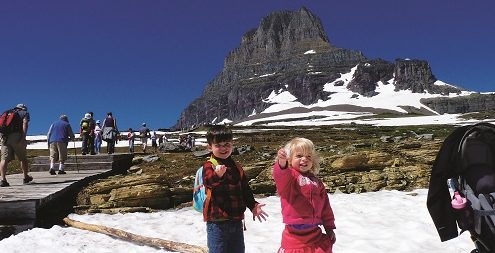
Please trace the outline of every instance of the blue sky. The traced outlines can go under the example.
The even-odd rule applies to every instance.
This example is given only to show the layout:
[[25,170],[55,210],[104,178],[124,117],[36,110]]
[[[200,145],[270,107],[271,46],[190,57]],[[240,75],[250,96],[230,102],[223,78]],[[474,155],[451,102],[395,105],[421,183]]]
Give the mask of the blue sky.
[[241,36],[250,29],[257,27],[262,18],[276,10],[295,10],[305,6],[320,18],[331,43],[339,47],[362,51],[369,59],[380,58],[391,61],[397,58],[423,59],[429,62],[436,77],[443,81],[476,91],[495,91],[493,68],[495,64],[495,1],[416,0],[412,1],[382,0],[311,1],[293,0],[142,0],[92,0],[78,1],[56,0],[17,0],[0,2],[0,83],[1,87],[0,110],[25,102],[31,114],[30,134],[46,133],[50,124],[62,113],[67,114],[72,124],[76,126],[86,111],[94,111],[97,119],[102,119],[107,111],[112,111],[116,117],[120,129],[137,128],[145,121],[153,129],[170,127],[175,124],[182,110],[193,100],[200,96],[205,86],[223,68],[223,61],[228,52],[240,45]]

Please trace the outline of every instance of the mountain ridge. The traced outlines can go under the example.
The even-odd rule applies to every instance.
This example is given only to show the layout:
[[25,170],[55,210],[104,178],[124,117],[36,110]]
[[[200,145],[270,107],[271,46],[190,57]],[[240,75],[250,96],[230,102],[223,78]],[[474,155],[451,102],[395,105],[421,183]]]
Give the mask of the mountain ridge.
[[[332,92],[326,91],[325,86],[353,70],[353,76],[345,82],[341,80],[335,86],[346,84],[346,89],[352,93],[348,99],[359,97],[373,97],[378,95],[377,90],[379,83],[393,85],[395,91],[409,90],[413,93],[439,94],[443,96],[466,94],[462,88],[443,83],[435,77],[427,61],[412,59],[396,59],[393,63],[380,59],[368,59],[359,51],[332,46],[319,18],[303,7],[296,11],[283,11],[275,12],[262,19],[258,27],[250,30],[242,36],[240,46],[234,49],[226,56],[223,69],[206,86],[202,95],[184,109],[174,128],[186,128],[191,126],[211,123],[243,121],[254,114],[263,113],[274,104],[265,100],[275,91],[287,91],[303,106],[310,107],[322,101],[331,100]],[[481,105],[491,105],[490,99],[477,99],[479,106],[461,107],[468,110],[475,108],[485,108]],[[413,113],[429,110],[404,104],[404,108],[411,108]],[[425,96],[431,109],[439,107],[430,96]]]

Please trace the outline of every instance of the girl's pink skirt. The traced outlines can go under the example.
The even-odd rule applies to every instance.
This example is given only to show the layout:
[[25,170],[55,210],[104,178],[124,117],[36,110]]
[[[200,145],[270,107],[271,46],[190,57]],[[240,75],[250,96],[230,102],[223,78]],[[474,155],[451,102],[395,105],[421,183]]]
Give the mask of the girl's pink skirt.
[[281,246],[277,253],[332,253],[333,244],[331,241],[329,236],[323,233],[320,227],[316,227],[304,229],[296,229],[289,226],[286,226],[283,232]]

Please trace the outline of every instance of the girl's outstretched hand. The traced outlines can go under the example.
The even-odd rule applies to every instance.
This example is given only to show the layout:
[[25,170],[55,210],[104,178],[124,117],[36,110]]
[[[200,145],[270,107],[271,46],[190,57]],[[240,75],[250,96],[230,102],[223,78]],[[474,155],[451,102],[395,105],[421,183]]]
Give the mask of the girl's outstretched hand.
[[262,207],[266,205],[267,204],[261,204],[257,203],[253,209],[252,211],[253,215],[253,221],[254,221],[256,217],[261,223],[263,218],[264,221],[266,221],[266,217],[270,216],[262,210]]
[[282,148],[278,150],[277,157],[277,161],[279,165],[282,169],[286,167],[287,163],[287,154],[285,149],[283,148]]

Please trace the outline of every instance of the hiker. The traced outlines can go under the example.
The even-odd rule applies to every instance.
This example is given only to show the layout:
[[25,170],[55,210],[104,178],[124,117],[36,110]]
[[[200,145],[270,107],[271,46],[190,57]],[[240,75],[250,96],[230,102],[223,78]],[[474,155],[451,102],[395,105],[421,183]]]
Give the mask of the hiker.
[[97,120],[94,132],[94,140],[95,152],[96,154],[100,154],[102,142],[102,134],[101,121],[99,120]]
[[186,138],[186,149],[191,150],[192,148],[192,139],[190,134],[188,134]]
[[127,139],[128,138],[129,153],[133,154],[134,152],[134,146],[135,134],[132,128],[129,128],[128,131]]
[[191,142],[190,140],[191,144],[190,142],[191,148],[194,148],[196,146],[195,143],[195,139],[194,135],[191,135]]
[[151,135],[151,140],[153,152],[156,153],[157,149],[157,136],[155,131],[153,131]]
[[96,154],[95,149],[95,131],[96,123],[94,119],[94,113],[91,111],[87,113],[91,114],[90,115],[89,124],[90,129],[90,133],[88,141],[88,148],[89,150],[91,155],[95,155]]
[[180,145],[185,148],[187,144],[186,140],[186,136],[182,135],[180,135],[179,142]]
[[73,141],[75,137],[67,116],[65,115],[61,115],[58,120],[53,123],[50,127],[47,136],[48,143],[50,154],[50,164],[49,173],[52,175],[56,175],[55,167],[55,162],[59,161],[58,174],[66,174],[65,169],[65,161],[67,160],[68,150],[68,144],[69,140]]
[[165,135],[159,135],[158,138],[158,146],[161,146],[163,142],[164,136]]
[[[325,187],[320,179],[315,176],[318,172],[319,168],[319,158],[312,141],[304,138],[294,138],[285,145],[285,148],[278,150],[277,156],[273,168],[273,176],[280,199],[281,203],[283,221],[286,225],[282,235],[281,246],[277,252],[282,253],[309,252],[322,253],[331,253],[336,239],[334,231],[335,227],[334,216]],[[326,234],[322,233],[320,226],[321,224],[325,230]]]
[[117,137],[119,133],[117,125],[116,120],[113,116],[112,112],[108,112],[106,117],[103,123],[102,133],[102,137],[107,143],[107,153],[112,155],[115,151],[115,144]]
[[14,153],[20,162],[20,165],[24,174],[23,183],[26,184],[32,181],[34,179],[27,173],[29,172],[26,148],[27,144],[26,138],[30,119],[30,116],[26,105],[22,104],[19,104],[11,110],[13,117],[12,124],[12,130],[4,134],[0,134],[1,150],[0,173],[1,178],[0,187],[5,187],[10,186],[6,179],[6,175],[8,164],[14,157]]
[[209,129],[206,135],[208,144],[208,148],[212,153],[211,158],[217,161],[218,165],[216,166],[209,160],[203,164],[203,183],[207,191],[210,191],[204,205],[203,212],[203,217],[207,227],[207,245],[210,253],[230,253],[234,252],[239,253],[245,252],[245,248],[243,230],[243,225],[244,213],[247,206],[253,214],[253,221],[256,217],[261,223],[268,216],[261,208],[266,204],[260,204],[255,200],[247,179],[240,164],[234,161],[231,156],[233,149],[233,135],[231,130],[224,126],[218,125]]
[[80,124],[80,131],[79,131],[82,141],[82,146],[81,151],[82,155],[85,155],[89,153],[93,153],[95,151],[91,151],[91,150],[90,146],[92,137],[91,136],[95,133],[92,133],[91,124],[91,114],[89,113],[85,113],[84,117],[81,119]]
[[147,143],[148,138],[150,135],[150,130],[151,129],[147,128],[146,123],[142,123],[142,127],[139,130],[139,134],[142,144],[142,149],[143,153],[146,153]]
[[[468,231],[476,247],[472,252],[495,252],[495,217],[494,213],[495,171],[495,125],[485,122],[472,125],[466,125],[456,128],[443,142],[432,166],[427,198],[427,207],[436,228],[441,241],[446,241],[454,238],[464,231]],[[451,197],[451,191],[455,194]]]

